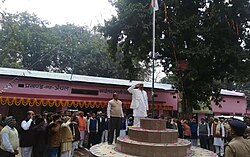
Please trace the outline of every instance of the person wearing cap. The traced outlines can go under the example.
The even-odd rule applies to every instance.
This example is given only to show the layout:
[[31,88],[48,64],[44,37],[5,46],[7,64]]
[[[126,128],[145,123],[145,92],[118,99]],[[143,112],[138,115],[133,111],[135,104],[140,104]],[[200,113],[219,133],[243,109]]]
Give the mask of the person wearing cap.
[[6,117],[5,122],[6,126],[1,130],[0,135],[0,157],[15,157],[15,155],[19,154],[18,147],[19,149],[19,141],[18,132],[15,127],[16,123],[16,121],[13,116],[8,116],[10,117]]
[[116,142],[116,138],[120,136],[121,117],[122,119],[124,116],[122,106],[122,102],[118,99],[118,95],[117,93],[113,93],[113,99],[108,102],[107,110],[107,114],[109,125],[108,142],[108,144],[112,144],[114,139],[114,130],[116,130],[116,136],[115,140]]
[[147,117],[147,111],[149,107],[148,106],[148,98],[147,94],[145,90],[143,90],[143,83],[138,83],[140,84],[132,85],[132,86],[128,88],[128,93],[129,91],[132,95],[132,100],[130,108],[133,109],[134,122],[134,126],[139,127],[140,127],[140,119]]
[[228,144],[226,147],[225,152],[225,157],[250,157],[250,141],[246,139],[243,138],[243,133],[244,135],[245,130],[247,127],[247,125],[242,122],[241,122],[237,120],[231,120],[233,121],[229,121],[230,129],[230,135],[232,138],[232,139]]
[[224,125],[220,122],[218,118],[215,118],[213,124],[212,122],[211,131],[211,136],[215,137],[214,138],[214,140],[213,145],[215,146],[215,150],[217,155],[222,157],[224,154],[224,142],[223,138],[225,137],[225,132]]

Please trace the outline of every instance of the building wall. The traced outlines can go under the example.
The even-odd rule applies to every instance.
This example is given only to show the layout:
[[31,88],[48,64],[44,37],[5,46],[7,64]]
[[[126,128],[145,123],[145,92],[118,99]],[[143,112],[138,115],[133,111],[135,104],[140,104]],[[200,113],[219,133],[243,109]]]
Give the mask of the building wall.
[[241,97],[227,96],[222,96],[223,99],[222,100],[220,103],[221,105],[221,107],[218,106],[213,103],[215,102],[212,102],[212,109],[215,115],[219,115],[224,113],[225,114],[245,114],[246,112],[246,108],[247,104],[246,99],[245,97]]
[[[126,103],[130,103],[132,98],[131,94],[127,90],[128,86],[122,86],[106,85],[98,84],[82,83],[61,81],[49,80],[20,77],[13,83],[12,83],[10,88],[6,89],[1,93],[0,92],[0,97],[7,97],[11,98],[15,97],[18,98],[55,99],[59,100],[90,101],[102,101],[106,102],[111,99],[114,92],[119,93],[119,99]],[[174,91],[170,91],[162,90],[155,89],[155,105],[160,104],[166,106],[171,106],[173,110],[177,110],[177,95]],[[82,89],[91,91],[95,91],[98,95],[84,94],[72,94],[72,89]],[[0,77],[0,87],[6,86],[10,80],[15,79],[14,77]],[[40,113],[41,111],[41,106],[32,106],[31,109]],[[149,104],[151,104],[151,89],[145,88],[148,94]],[[60,108],[60,110],[65,110],[65,108]]]
[[[39,79],[20,77],[17,79],[13,77],[5,77],[1,76],[0,81],[0,87],[5,87],[11,80],[15,79],[17,81],[12,81],[11,87],[5,90],[1,93],[0,91],[0,97],[20,97],[24,98],[51,99],[55,99],[83,101],[101,101],[106,102],[112,98],[112,94],[116,91],[119,95],[119,99],[129,104],[131,100],[131,94],[127,90],[128,87],[120,85],[121,86],[108,85],[84,83],[73,82]],[[215,115],[226,114],[241,114],[247,112],[246,108],[246,97],[223,96],[223,100],[225,100],[221,102],[221,109],[212,102],[212,109]],[[159,114],[163,114],[165,109],[161,107],[163,106],[171,106],[174,112],[178,110],[178,95],[174,91],[170,91],[162,90],[155,89],[155,99],[156,109],[159,110]],[[70,90],[75,89],[84,89],[88,90],[97,91],[98,95],[80,94],[72,94]],[[5,104],[5,106],[0,104],[0,111],[7,113],[9,109]],[[145,88],[147,92],[149,100],[149,104],[151,104],[151,89]],[[33,106],[35,107],[31,107],[32,110],[41,111],[41,106],[37,107]],[[58,106],[57,111],[62,110],[66,109]],[[158,108],[158,104],[163,105]],[[248,112],[250,115],[250,110]]]

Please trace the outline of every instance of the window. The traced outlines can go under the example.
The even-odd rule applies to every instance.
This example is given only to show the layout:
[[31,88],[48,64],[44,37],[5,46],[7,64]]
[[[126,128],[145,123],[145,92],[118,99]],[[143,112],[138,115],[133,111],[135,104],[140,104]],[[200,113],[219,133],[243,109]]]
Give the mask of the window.
[[72,88],[71,91],[72,94],[76,94],[89,95],[98,95],[99,94],[98,90],[94,90],[84,89],[76,89]]
[[20,88],[24,88],[24,84],[18,84],[19,89]]

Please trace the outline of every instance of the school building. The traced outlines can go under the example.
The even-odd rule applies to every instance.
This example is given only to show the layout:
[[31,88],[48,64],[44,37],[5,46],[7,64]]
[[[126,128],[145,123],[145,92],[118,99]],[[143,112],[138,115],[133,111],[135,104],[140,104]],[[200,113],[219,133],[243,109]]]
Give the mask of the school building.
[[[23,118],[28,110],[32,110],[36,113],[40,114],[44,111],[59,112],[69,109],[75,109],[82,110],[86,112],[91,111],[106,110],[107,102],[112,98],[112,94],[115,92],[119,94],[119,98],[123,103],[123,107],[127,114],[133,113],[130,109],[131,95],[127,90],[127,88],[134,84],[138,83],[138,81],[132,81],[120,79],[107,78],[70,74],[46,72],[20,69],[4,68],[0,68],[0,112],[3,116],[10,115],[15,115],[17,119],[19,118]],[[208,114],[216,114],[214,115],[223,114],[247,114],[247,99],[244,93],[234,92],[235,91],[222,90],[221,93],[222,98],[221,107],[215,106],[212,101],[212,110],[193,111],[201,116]],[[172,115],[176,116],[178,113],[178,93],[173,89],[171,84],[167,84],[155,83],[155,89],[154,108],[156,114]],[[148,95],[150,109],[151,107],[151,90],[152,82],[143,82]]]

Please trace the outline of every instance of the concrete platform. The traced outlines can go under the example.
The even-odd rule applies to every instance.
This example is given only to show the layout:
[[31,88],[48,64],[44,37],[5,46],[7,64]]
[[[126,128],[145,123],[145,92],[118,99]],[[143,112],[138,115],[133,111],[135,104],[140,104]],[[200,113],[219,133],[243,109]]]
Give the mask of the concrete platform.
[[[139,157],[137,156],[136,156],[125,154],[116,150],[115,146],[116,146],[115,144],[111,145],[109,145],[106,143],[102,144],[98,144],[90,148],[90,152],[96,157]],[[191,147],[191,153],[187,156],[185,157],[219,157],[214,152],[204,149],[202,149],[198,147]]]

